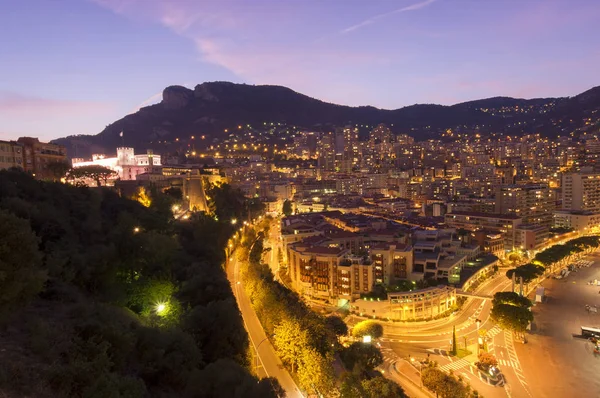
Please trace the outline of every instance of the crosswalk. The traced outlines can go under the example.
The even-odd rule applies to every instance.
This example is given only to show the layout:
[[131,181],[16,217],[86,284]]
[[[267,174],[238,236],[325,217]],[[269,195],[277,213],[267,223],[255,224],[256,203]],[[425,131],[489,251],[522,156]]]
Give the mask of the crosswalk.
[[458,360],[442,366],[441,365],[439,369],[443,371],[447,372],[451,370],[456,371],[465,367],[470,366],[470,362],[464,359],[460,359]]
[[494,326],[494,327],[487,332],[486,336],[490,337],[488,338],[492,338],[494,337],[498,334],[502,332],[502,329],[497,325]]
[[512,361],[499,358],[498,360],[497,358],[498,364],[501,368],[504,367],[513,367]]

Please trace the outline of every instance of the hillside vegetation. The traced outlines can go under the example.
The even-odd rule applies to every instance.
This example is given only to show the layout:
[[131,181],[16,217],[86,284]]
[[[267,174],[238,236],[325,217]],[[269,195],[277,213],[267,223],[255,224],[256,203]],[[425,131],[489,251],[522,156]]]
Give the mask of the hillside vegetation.
[[[0,171],[0,359],[0,396],[17,397],[275,397],[280,388],[276,380],[258,380],[249,373],[248,338],[229,284],[221,265],[224,259],[223,248],[233,231],[230,222],[199,214],[187,221],[175,222],[171,215],[171,199],[155,191],[148,209],[137,202],[122,198],[109,189],[79,187],[37,181],[19,171]],[[217,197],[242,206],[234,207],[211,203],[224,216],[243,216],[243,198],[237,191],[226,189]]]

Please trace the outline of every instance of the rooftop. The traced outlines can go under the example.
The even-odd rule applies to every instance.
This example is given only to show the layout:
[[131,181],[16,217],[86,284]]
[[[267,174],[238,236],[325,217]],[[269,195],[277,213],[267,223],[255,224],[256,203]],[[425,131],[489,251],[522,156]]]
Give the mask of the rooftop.
[[467,216],[485,218],[496,218],[501,219],[514,220],[521,219],[521,217],[515,215],[501,214],[495,213],[473,212],[467,212],[455,211],[457,212],[447,213],[446,218],[450,217],[454,215],[461,216]]

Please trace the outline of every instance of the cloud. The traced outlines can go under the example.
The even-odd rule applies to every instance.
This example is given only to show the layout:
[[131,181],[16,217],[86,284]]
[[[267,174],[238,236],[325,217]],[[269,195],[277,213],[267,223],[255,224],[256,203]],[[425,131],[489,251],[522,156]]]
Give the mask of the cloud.
[[101,113],[109,111],[113,109],[113,104],[102,102],[53,99],[22,95],[17,93],[7,92],[0,92],[0,114],[6,115],[11,114],[43,114],[68,112],[87,113]]
[[359,29],[365,26],[372,24],[378,20],[391,15],[409,11],[414,11],[425,7],[431,4],[437,0],[425,0],[425,1],[401,8],[369,18],[355,25],[349,27],[340,31],[341,34],[345,34]]

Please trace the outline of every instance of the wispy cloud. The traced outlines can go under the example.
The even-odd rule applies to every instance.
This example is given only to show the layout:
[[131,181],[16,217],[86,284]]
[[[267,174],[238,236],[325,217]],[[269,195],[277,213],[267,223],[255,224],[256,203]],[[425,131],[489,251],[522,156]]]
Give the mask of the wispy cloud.
[[4,115],[21,113],[49,113],[66,112],[93,113],[109,111],[113,109],[113,104],[102,102],[53,99],[30,96],[22,95],[17,93],[7,92],[0,92],[0,114]]
[[437,0],[426,0],[422,2],[417,3],[404,7],[385,13],[374,16],[354,25],[340,31],[341,34],[345,34],[359,29],[363,27],[371,24],[381,19],[391,15],[405,12],[410,11],[414,11],[425,7],[435,2]]

